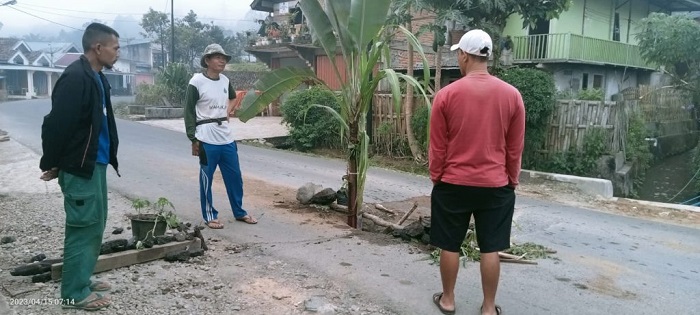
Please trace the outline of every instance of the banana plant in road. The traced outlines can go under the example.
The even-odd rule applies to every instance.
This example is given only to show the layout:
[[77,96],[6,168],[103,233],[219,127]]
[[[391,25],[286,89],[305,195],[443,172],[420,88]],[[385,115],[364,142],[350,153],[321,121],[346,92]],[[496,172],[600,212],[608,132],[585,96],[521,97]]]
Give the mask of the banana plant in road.
[[[315,45],[323,49],[329,59],[338,82],[342,82],[340,90],[336,91],[339,96],[340,110],[336,111],[322,104],[313,105],[330,111],[342,130],[343,139],[347,144],[347,169],[349,204],[348,224],[354,228],[361,228],[360,212],[369,160],[368,153],[369,138],[367,132],[367,115],[375,93],[381,81],[385,80],[391,88],[395,111],[400,112],[402,97],[400,80],[416,88],[429,104],[424,87],[414,78],[392,70],[388,64],[390,60],[390,42],[397,31],[403,33],[423,62],[424,69],[430,69],[422,47],[415,35],[400,26],[389,25],[388,19],[391,0],[326,0],[324,9],[319,0],[300,0],[300,7],[306,19]],[[288,67],[274,70],[256,82],[255,88],[245,95],[239,115],[240,120],[245,122],[259,114],[264,108],[285,93],[297,89],[301,84],[321,86],[332,91],[327,83],[320,79],[311,69]],[[424,84],[428,84],[430,77],[430,71],[424,71]]]

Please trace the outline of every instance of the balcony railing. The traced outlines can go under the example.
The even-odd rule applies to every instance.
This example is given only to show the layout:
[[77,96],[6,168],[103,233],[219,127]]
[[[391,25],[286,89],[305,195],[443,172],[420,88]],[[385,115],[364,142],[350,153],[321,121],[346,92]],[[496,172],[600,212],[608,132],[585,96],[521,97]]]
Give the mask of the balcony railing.
[[655,66],[644,61],[637,46],[618,42],[577,35],[568,33],[569,34],[547,34],[541,35],[519,36],[513,38],[514,47],[513,58],[515,62],[574,62],[594,64],[602,64],[642,68],[655,69]]

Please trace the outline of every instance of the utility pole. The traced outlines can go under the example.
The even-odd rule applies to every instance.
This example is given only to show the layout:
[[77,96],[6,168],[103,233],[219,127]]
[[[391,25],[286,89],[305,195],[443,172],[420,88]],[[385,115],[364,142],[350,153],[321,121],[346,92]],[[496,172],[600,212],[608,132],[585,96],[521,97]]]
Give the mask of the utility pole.
[[164,52],[164,46],[165,46],[163,30],[163,26],[161,23],[160,28],[160,35],[161,55],[161,63],[162,69],[165,69],[166,62],[167,56]]
[[174,0],[171,0],[171,55],[172,59],[171,62],[175,62],[175,35],[174,14]]

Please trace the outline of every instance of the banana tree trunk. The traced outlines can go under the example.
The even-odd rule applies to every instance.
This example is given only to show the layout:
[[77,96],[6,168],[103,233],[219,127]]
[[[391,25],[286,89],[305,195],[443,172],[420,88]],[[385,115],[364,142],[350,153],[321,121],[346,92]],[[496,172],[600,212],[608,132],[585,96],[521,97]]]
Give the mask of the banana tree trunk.
[[349,123],[349,143],[352,148],[349,155],[348,164],[348,210],[347,224],[353,228],[357,228],[358,224],[357,218],[358,208],[357,202],[358,182],[358,169],[359,127],[357,122],[354,121]]
[[[414,160],[419,161],[423,160],[421,151],[413,131],[411,122],[412,122],[414,99],[413,86],[409,84],[406,89],[406,99],[404,111],[405,115],[404,116],[405,120],[408,144]],[[414,77],[414,51],[413,47],[409,42],[407,52],[408,56],[407,67],[407,76]],[[407,30],[412,32],[412,19],[409,19],[407,26]],[[430,69],[422,69],[425,71],[430,71]]]

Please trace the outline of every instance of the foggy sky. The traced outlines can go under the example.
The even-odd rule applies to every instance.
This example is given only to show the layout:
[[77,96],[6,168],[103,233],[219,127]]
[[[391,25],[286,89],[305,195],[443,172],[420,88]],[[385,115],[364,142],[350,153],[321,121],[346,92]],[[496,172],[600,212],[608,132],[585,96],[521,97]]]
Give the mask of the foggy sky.
[[[31,16],[26,13],[80,29],[84,23],[97,19],[104,21],[113,26],[115,25],[115,18],[118,26],[131,25],[136,29],[143,13],[147,12],[150,7],[158,11],[164,11],[170,15],[170,0],[102,0],[96,1],[74,0],[17,0],[17,4],[10,6],[0,6],[0,22],[3,26],[0,30],[0,37],[21,36],[31,33],[37,33],[49,35],[55,35],[62,29],[68,31],[72,29]],[[175,18],[182,17],[193,9],[198,16],[200,21],[208,23],[210,22],[228,29],[241,30],[250,28],[256,14],[250,14],[250,4],[253,0],[174,0]],[[1,5],[9,0],[0,0]],[[19,9],[27,13],[18,12]]]

